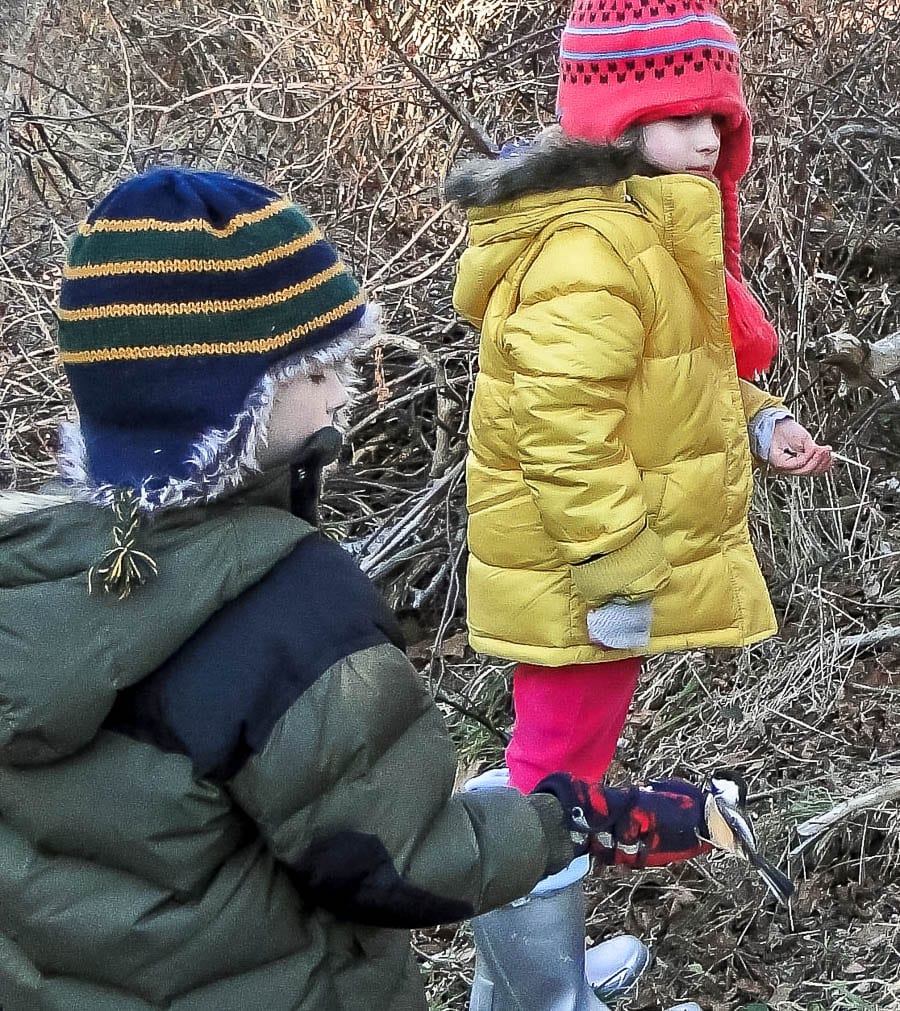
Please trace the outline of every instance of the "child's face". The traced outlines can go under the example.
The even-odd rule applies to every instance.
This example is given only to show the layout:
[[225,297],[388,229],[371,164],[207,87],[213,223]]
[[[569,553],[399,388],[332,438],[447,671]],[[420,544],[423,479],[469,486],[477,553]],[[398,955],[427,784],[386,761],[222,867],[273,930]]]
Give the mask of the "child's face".
[[336,417],[349,401],[349,393],[335,367],[324,367],[315,374],[297,377],[289,382],[281,383],[276,390],[269,419],[266,446],[259,451],[260,463],[263,469],[291,461],[296,452],[311,435],[334,424]]
[[689,173],[711,178],[718,159],[720,146],[720,130],[716,119],[710,114],[662,119],[645,125],[641,129],[641,150],[645,158],[652,164],[672,173]]

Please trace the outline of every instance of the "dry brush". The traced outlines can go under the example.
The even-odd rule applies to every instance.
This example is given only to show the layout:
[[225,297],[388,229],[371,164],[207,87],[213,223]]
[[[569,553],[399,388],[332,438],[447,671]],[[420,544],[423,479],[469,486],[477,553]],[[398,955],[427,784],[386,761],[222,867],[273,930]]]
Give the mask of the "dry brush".
[[[66,238],[100,193],[132,172],[163,162],[237,170],[288,192],[310,208],[385,309],[385,334],[367,350],[345,461],[329,482],[325,523],[351,545],[403,616],[416,660],[442,701],[469,766],[498,760],[509,719],[504,667],[471,656],[461,635],[465,557],[463,475],[467,410],[476,364],[477,338],[454,317],[450,301],[454,264],[465,240],[464,220],[442,197],[440,182],[455,159],[527,135],[552,121],[555,49],[566,5],[550,0],[356,0],[340,5],[318,0],[170,0],[22,0],[0,19],[0,488],[36,489],[51,477],[56,424],[69,410],[69,396],[53,352],[53,307]],[[755,165],[743,189],[746,271],[780,326],[782,351],[770,383],[841,455],[833,477],[813,485],[760,479],[753,514],[755,537],[783,626],[781,638],[743,655],[693,654],[651,663],[614,774],[679,771],[698,777],[720,763],[742,766],[750,775],[768,848],[788,856],[793,825],[895,775],[900,759],[896,707],[900,643],[877,632],[900,624],[900,394],[894,369],[872,369],[881,341],[900,331],[900,125],[900,15],[890,3],[805,0],[794,6],[751,0],[728,11],[745,40],[746,81],[756,122]],[[719,860],[683,871],[598,878],[590,930],[598,937],[628,926],[655,938],[659,960],[655,981],[624,1007],[654,1007],[654,995],[688,991],[715,1011],[753,1000],[786,1011],[900,1007],[896,805],[857,812],[790,860],[803,885],[790,917],[771,909],[731,864]],[[466,929],[447,928],[417,937],[435,1008],[462,1008],[473,959]]]

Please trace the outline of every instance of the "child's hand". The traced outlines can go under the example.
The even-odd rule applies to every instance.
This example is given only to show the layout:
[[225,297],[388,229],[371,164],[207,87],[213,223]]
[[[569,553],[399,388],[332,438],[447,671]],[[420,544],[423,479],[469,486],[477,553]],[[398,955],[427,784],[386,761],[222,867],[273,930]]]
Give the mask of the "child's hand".
[[686,860],[710,851],[709,832],[705,818],[708,793],[684,781],[670,780],[651,783],[644,787],[614,788],[577,779],[567,773],[556,772],[539,782],[533,791],[553,794],[560,801],[577,849],[585,845],[594,856],[607,864],[623,864],[633,867],[657,866]]
[[817,444],[807,429],[791,418],[784,418],[776,423],[773,434],[767,464],[775,473],[793,476],[810,476],[825,473],[833,467],[833,460],[831,446]]

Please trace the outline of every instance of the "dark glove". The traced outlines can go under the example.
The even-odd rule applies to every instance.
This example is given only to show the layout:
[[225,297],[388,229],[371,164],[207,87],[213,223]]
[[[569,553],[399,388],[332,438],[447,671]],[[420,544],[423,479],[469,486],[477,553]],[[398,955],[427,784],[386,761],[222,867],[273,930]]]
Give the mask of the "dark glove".
[[652,782],[643,787],[612,788],[579,780],[566,773],[555,773],[541,781],[534,791],[551,793],[559,800],[569,820],[569,828],[577,842],[577,833],[586,840],[584,849],[603,862],[634,867],[657,866],[687,860],[710,851],[711,845],[704,840],[708,832],[704,816],[706,793],[683,780],[666,780]]

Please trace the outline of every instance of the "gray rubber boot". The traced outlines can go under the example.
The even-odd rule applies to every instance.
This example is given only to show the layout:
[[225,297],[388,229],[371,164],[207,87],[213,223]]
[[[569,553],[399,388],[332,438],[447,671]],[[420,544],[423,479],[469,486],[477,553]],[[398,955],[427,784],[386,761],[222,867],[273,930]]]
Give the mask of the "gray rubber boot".
[[555,892],[531,895],[472,920],[476,951],[475,975],[469,1011],[610,1011],[597,997],[585,978],[584,941],[584,911],[582,887],[579,880]]
[[[649,961],[649,951],[635,938],[621,936],[596,946],[587,953],[591,982],[586,977],[584,938],[584,901],[580,879],[554,892],[534,892],[522,899],[471,920],[476,948],[475,972],[469,1007],[470,1011],[611,1011],[597,994],[602,992],[607,999],[621,995],[633,986]],[[678,1005],[668,1011],[702,1011],[692,1002]]]
[[528,897],[472,920],[476,949],[476,964],[470,1011],[609,1011],[602,1000],[622,995],[633,986],[650,961],[650,951],[636,938],[623,935],[597,945],[584,955],[584,900],[581,882],[587,860],[578,860],[553,878],[543,880]]

